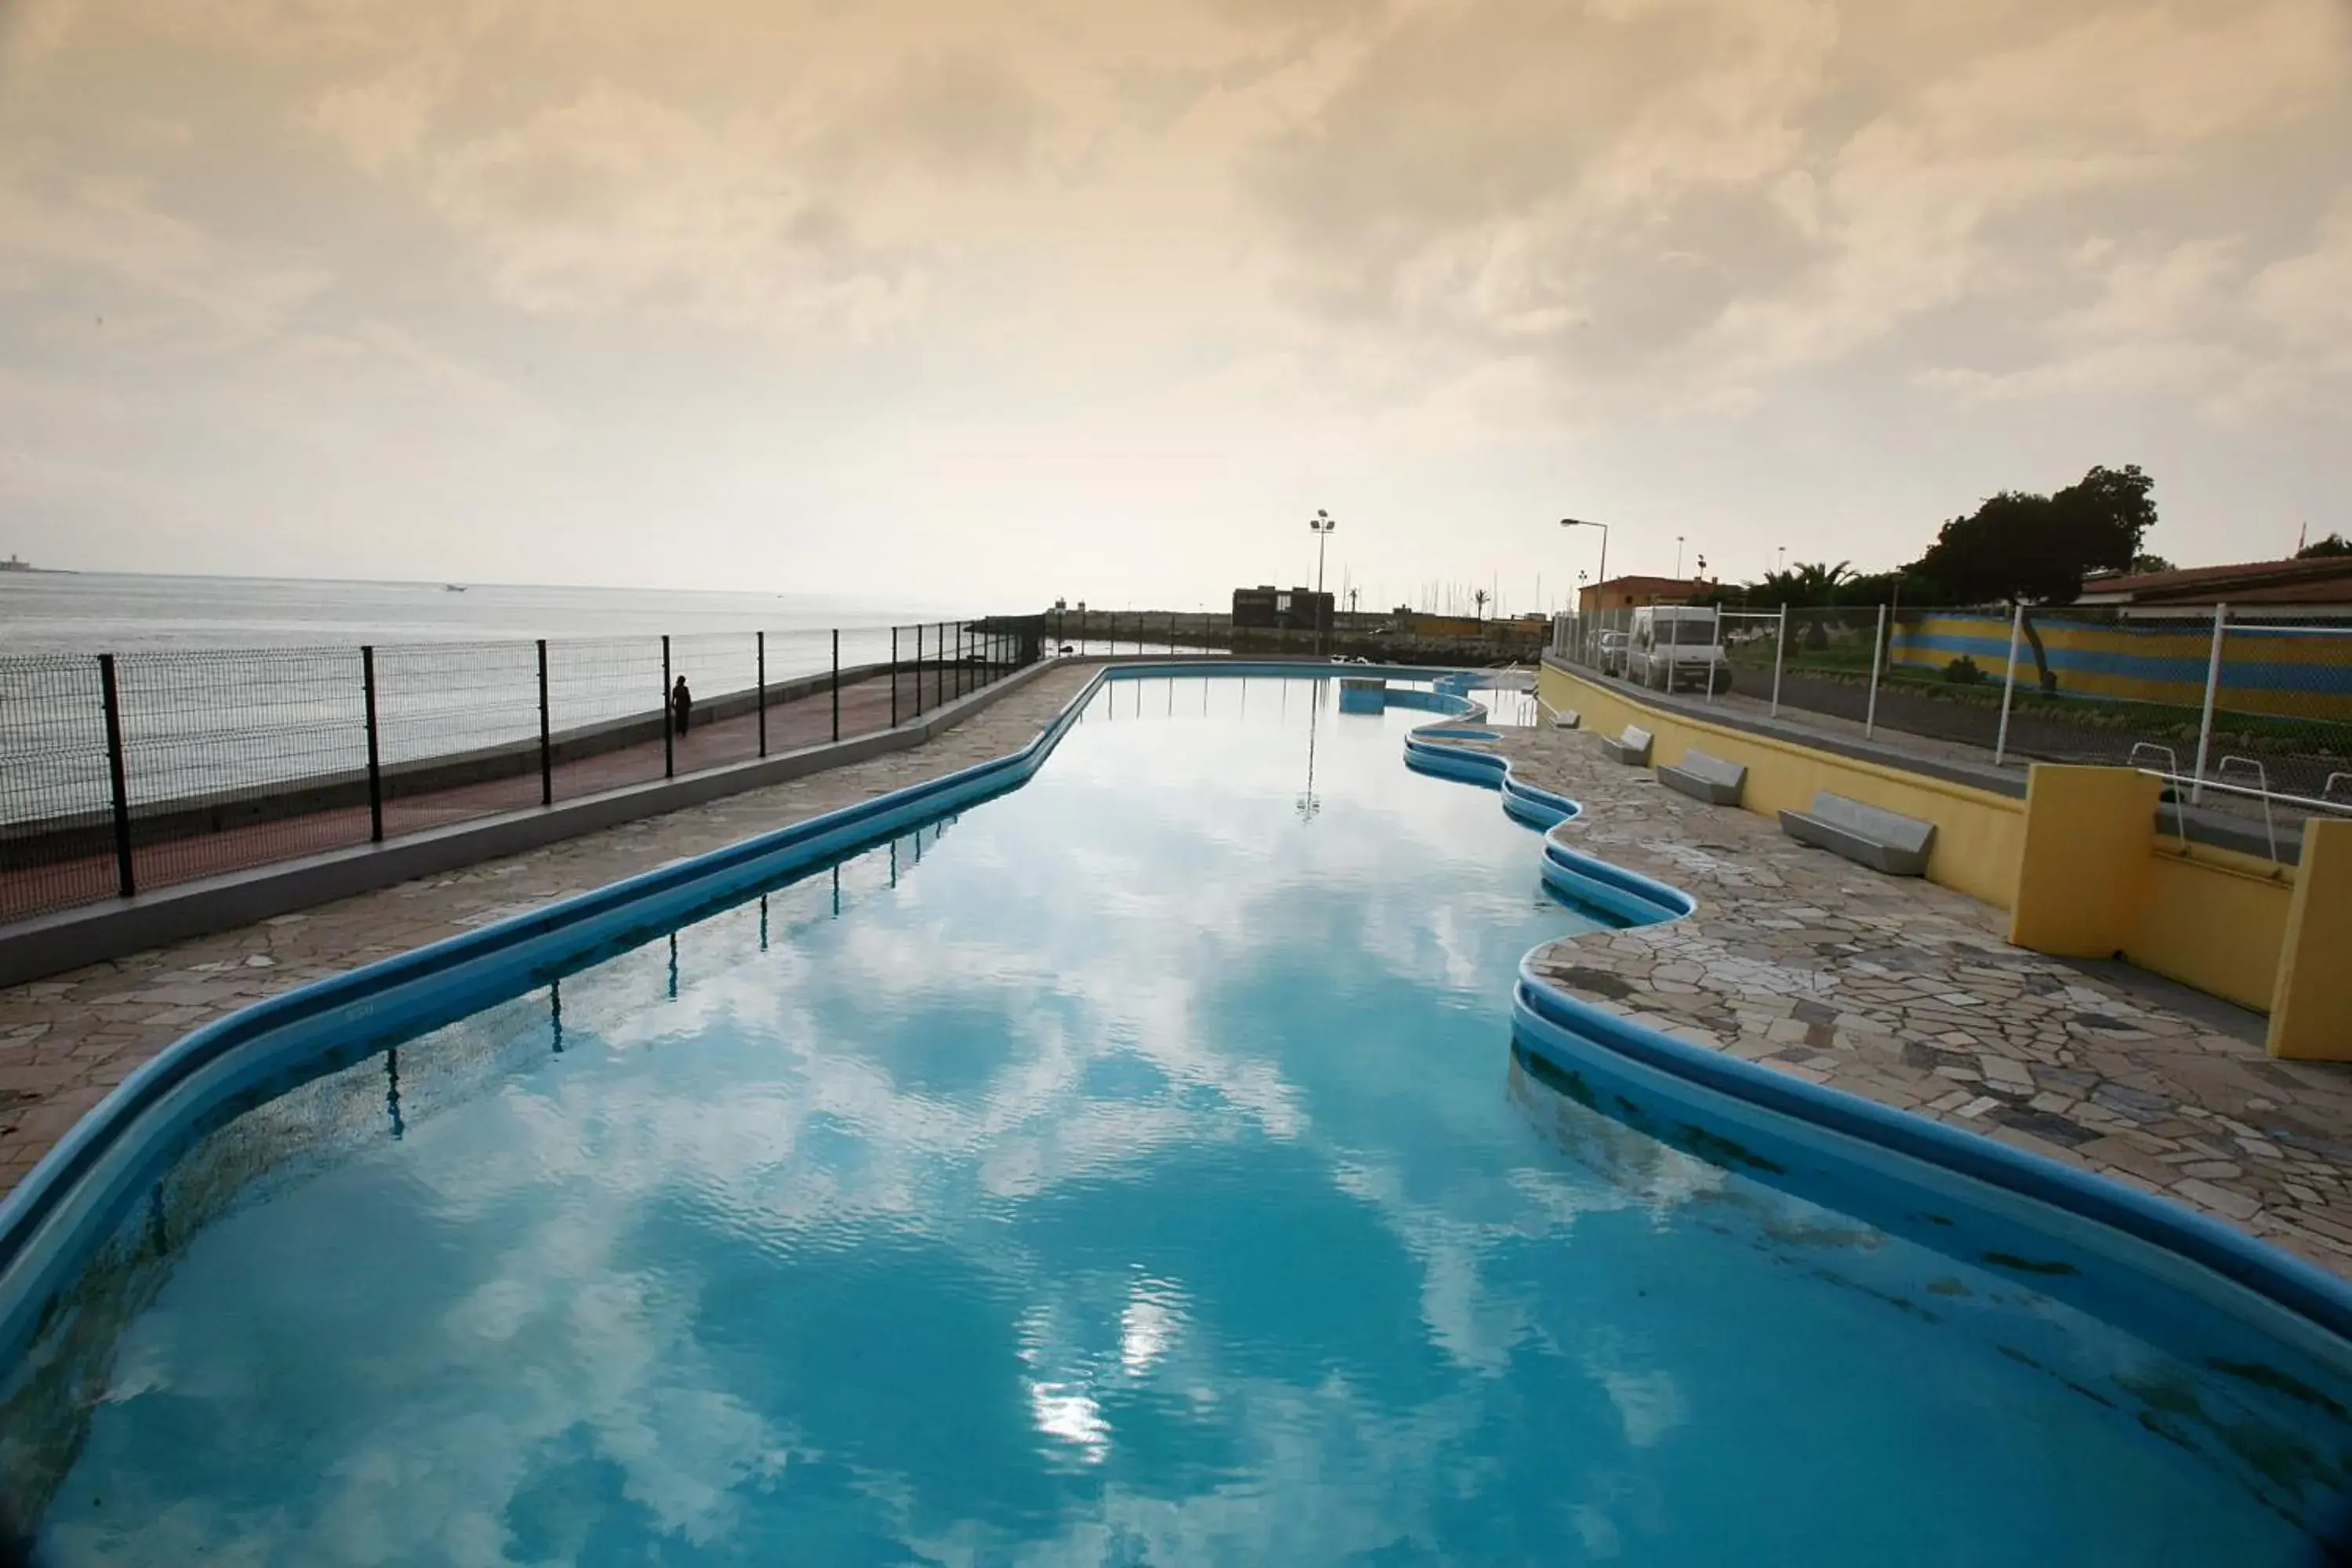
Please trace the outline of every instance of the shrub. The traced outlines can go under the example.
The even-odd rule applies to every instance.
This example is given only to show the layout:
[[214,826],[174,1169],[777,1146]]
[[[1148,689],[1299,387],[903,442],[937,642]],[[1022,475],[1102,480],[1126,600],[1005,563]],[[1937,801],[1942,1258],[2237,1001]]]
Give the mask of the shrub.
[[1985,678],[1984,672],[1970,657],[1962,656],[1948,662],[1942,674],[1946,682],[1957,685],[1974,685],[1982,682]]

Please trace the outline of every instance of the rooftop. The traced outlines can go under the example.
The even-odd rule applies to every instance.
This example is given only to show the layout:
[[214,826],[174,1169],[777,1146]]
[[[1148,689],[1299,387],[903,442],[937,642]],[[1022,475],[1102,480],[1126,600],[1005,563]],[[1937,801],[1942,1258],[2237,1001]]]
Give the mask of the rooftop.
[[2104,575],[2086,579],[2077,605],[2160,605],[2209,606],[2217,603],[2279,605],[2352,609],[2352,557],[2326,557],[2223,564],[2156,573]]

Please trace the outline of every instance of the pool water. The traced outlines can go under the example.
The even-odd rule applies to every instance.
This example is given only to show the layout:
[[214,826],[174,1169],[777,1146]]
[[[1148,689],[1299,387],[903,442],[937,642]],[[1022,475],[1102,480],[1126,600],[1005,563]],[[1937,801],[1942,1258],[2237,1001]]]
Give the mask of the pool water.
[[1322,683],[1160,679],[1108,686],[1030,785],[258,1106],[194,1148],[126,1230],[161,1261],[120,1291],[107,1350],[47,1438],[39,1541],[53,1563],[1557,1563],[1673,1564],[2286,1564],[2304,1561],[2297,1511],[2099,1395],[2096,1376],[2187,1387],[2171,1357],[2018,1284],[1661,1146],[1578,1105],[1510,1039],[1510,983],[1530,946],[1598,923],[1540,890],[1537,839],[1483,791],[1407,770],[1401,737],[1428,714],[1343,715]]

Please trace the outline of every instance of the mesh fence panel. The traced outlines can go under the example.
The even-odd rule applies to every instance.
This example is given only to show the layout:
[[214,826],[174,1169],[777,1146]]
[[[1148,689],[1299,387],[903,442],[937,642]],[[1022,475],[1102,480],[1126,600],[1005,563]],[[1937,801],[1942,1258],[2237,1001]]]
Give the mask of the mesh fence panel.
[[749,760],[759,754],[758,637],[749,632],[675,637],[670,643],[672,679],[684,679],[694,699],[686,731],[674,737],[674,765],[678,773]]
[[[929,713],[1017,670],[1024,646],[1017,625],[935,621],[897,629],[898,679],[892,682],[893,627],[845,627],[839,638],[838,730],[832,631],[772,632],[762,639],[751,633],[681,636],[670,640],[668,679],[683,676],[695,699],[688,733],[675,731],[659,637],[553,641],[545,645],[544,742],[540,645],[522,641],[259,650],[153,651],[115,660],[133,879],[146,889],[367,841],[375,830],[369,771],[369,668],[373,660],[378,786],[385,836],[537,805],[545,777],[551,799],[563,799],[744,760],[769,753],[877,731]],[[100,658],[60,655],[0,658],[0,921],[109,898],[121,889]]]
[[[768,633],[770,698],[768,724],[771,753],[828,742],[834,738],[833,646],[829,632]],[[842,636],[839,734],[845,738],[888,728],[887,667],[888,654],[887,631],[879,636],[881,671],[873,668],[876,634],[868,628],[859,638],[845,631]]]
[[0,659],[0,920],[13,920],[112,895],[119,889],[100,661],[92,656],[30,656]]
[[396,834],[538,804],[540,797],[537,647],[527,642],[383,647],[373,650],[385,833]]
[[251,650],[126,654],[117,661],[124,759],[132,820],[134,868],[140,888],[152,888],[365,841],[371,831],[365,781],[366,744],[362,659],[357,648]]
[[[1780,610],[1724,611],[1719,617],[1734,707],[1750,703],[1781,717],[1832,733],[1863,735],[1950,761],[2015,765],[2038,761],[2141,767],[2176,777],[2194,803],[2249,816],[2352,808],[2352,616],[2284,617],[2212,610],[2100,606],[1885,606],[1788,607],[1785,648],[1779,635]],[[1552,656],[1602,674],[1643,681],[1641,614],[1631,610],[1559,617],[1552,640]]]
[[2236,783],[2250,775],[2271,790],[2325,806],[2352,811],[2352,617],[2263,621],[2250,616],[2242,622],[2233,617],[2224,627],[2207,776],[2216,776],[2224,760],[2241,759],[2231,770]]
[[549,705],[555,799],[567,799],[664,776],[664,741],[667,712],[660,638],[641,637],[549,642]]

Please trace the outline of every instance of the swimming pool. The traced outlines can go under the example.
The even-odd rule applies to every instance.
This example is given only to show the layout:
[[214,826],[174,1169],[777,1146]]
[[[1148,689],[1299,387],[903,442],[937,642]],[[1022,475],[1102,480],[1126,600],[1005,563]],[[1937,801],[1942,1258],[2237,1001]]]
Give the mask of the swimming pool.
[[2302,1361],[2213,1345],[2208,1321],[2106,1323],[2080,1249],[2019,1252],[1957,1203],[1924,1221],[1860,1181],[1827,1207],[1765,1184],[1796,1163],[1763,1137],[1627,1127],[1579,1068],[1512,1036],[1513,978],[1529,947],[1611,921],[1548,894],[1539,841],[1486,793],[1401,765],[1411,712],[1343,716],[1320,681],[1138,679],[1104,686],[1032,783],[842,860],[521,980],[452,986],[464,1015],[298,1084],[271,1083],[146,1187],[7,1390],[0,1463],[55,1563],[667,1562],[1591,1560],[1663,1563],[2290,1563],[2343,1469],[2345,1387]]

